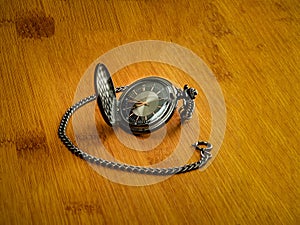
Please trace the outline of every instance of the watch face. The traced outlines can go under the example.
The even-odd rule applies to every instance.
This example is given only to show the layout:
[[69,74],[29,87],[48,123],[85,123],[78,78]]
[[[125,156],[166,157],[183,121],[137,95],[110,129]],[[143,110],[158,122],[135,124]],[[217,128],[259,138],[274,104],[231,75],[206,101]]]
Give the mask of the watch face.
[[169,120],[173,113],[177,103],[176,96],[176,90],[172,84],[168,81],[162,78],[156,77],[149,77],[137,81],[131,85],[129,87],[123,94],[120,98],[120,104],[119,106],[121,121],[120,125],[127,130],[130,129],[132,132],[137,134],[142,133],[148,133],[157,129],[163,125]]

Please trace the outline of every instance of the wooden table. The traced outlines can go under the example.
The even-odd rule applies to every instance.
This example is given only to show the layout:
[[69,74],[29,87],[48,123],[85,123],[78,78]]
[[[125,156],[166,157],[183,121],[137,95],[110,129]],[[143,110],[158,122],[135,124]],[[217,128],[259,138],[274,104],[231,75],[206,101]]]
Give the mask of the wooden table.
[[[157,1],[77,1],[62,0],[58,1],[0,1],[0,72],[1,76],[0,165],[0,224],[299,224],[299,155],[297,151],[299,143],[299,97],[300,1],[292,0],[241,1],[235,0],[213,1],[177,1],[173,0]],[[86,162],[71,154],[58,139],[57,130],[62,115],[72,103],[77,86],[89,65],[101,55],[120,45],[141,40],[158,40],[175,43],[189,49],[202,58],[215,75],[222,90],[226,105],[226,132],[219,153],[209,167],[204,170],[177,175],[151,185],[124,185],[104,177]],[[154,150],[142,153],[122,147],[112,129],[106,127],[96,108],[97,128],[106,148],[119,160],[140,165],[150,165],[164,159],[170,155],[178,142],[178,135],[171,135],[176,129],[177,113],[170,121],[165,141]],[[176,68],[146,62],[125,67],[113,76],[116,84],[121,85],[150,74],[162,75],[182,85],[189,76]],[[197,98],[197,113],[203,130],[199,138],[208,138],[211,125],[210,111],[204,93]],[[95,137],[82,134],[82,139]],[[71,127],[67,133],[74,138]],[[191,160],[198,158],[195,152]]]

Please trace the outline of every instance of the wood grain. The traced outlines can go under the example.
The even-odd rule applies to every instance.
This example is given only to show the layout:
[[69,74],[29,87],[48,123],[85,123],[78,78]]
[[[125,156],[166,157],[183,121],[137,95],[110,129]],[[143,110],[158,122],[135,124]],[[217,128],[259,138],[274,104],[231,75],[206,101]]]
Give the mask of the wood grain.
[[[236,0],[204,1],[191,0],[187,1],[164,0],[76,1],[63,0],[55,1],[14,1],[0,1],[0,97],[1,101],[0,120],[0,224],[299,224],[299,155],[297,151],[299,140],[300,9],[300,1],[292,0],[240,1]],[[137,40],[162,40],[176,43],[190,49],[203,59],[215,74],[223,91],[227,112],[227,124],[225,137],[218,156],[204,172],[197,171],[172,177],[155,185],[134,187],[112,182],[99,174],[85,162],[74,156],[58,141],[57,130],[60,119],[66,109],[71,105],[77,85],[88,66],[98,57],[113,48]],[[178,135],[172,135],[161,146],[146,154],[136,153],[125,148],[110,152],[118,159],[138,164],[151,164],[164,159],[172,152],[172,146],[178,142]],[[152,71],[159,73],[164,70],[168,77],[180,84],[185,81],[177,78],[181,71],[145,64],[131,66],[119,72],[115,82],[119,85],[133,80]],[[201,137],[208,137],[211,124],[205,96],[201,95],[197,103],[203,130]],[[117,144],[115,136],[111,135],[109,130],[105,130],[108,148],[111,142]],[[172,131],[176,125],[176,116],[168,126]],[[98,129],[106,125],[98,118]],[[71,128],[68,133],[73,137]]]

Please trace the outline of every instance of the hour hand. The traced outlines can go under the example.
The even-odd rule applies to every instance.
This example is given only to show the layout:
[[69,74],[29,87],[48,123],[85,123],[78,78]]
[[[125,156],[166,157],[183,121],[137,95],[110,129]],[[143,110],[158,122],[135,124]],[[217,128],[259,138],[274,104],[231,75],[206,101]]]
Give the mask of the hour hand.
[[134,103],[134,108],[140,107],[141,106],[149,106],[147,102],[137,101],[135,102]]

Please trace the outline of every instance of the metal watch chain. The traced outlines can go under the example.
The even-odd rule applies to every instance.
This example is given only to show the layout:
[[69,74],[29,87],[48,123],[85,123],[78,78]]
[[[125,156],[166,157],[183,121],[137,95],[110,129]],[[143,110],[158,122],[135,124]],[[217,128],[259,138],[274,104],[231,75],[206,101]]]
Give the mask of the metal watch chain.
[[[198,169],[204,166],[208,161],[212,157],[210,152],[213,146],[209,143],[204,141],[198,141],[192,145],[196,150],[200,151],[200,159],[194,163],[188,164],[182,166],[165,168],[155,168],[139,166],[131,165],[123,163],[116,162],[110,161],[100,158],[93,156],[85,152],[74,145],[70,139],[66,134],[66,131],[69,120],[76,110],[77,110],[86,104],[95,100],[96,100],[97,96],[96,95],[92,95],[81,100],[69,108],[65,113],[61,120],[60,125],[58,131],[58,135],[63,144],[74,154],[79,157],[91,163],[105,167],[119,170],[124,171],[137,173],[141,174],[158,175],[170,175],[188,172],[194,170]],[[121,92],[125,90],[128,86],[122,86],[115,89],[116,92]],[[206,147],[200,147],[204,145]],[[189,112],[186,113],[189,115]]]

